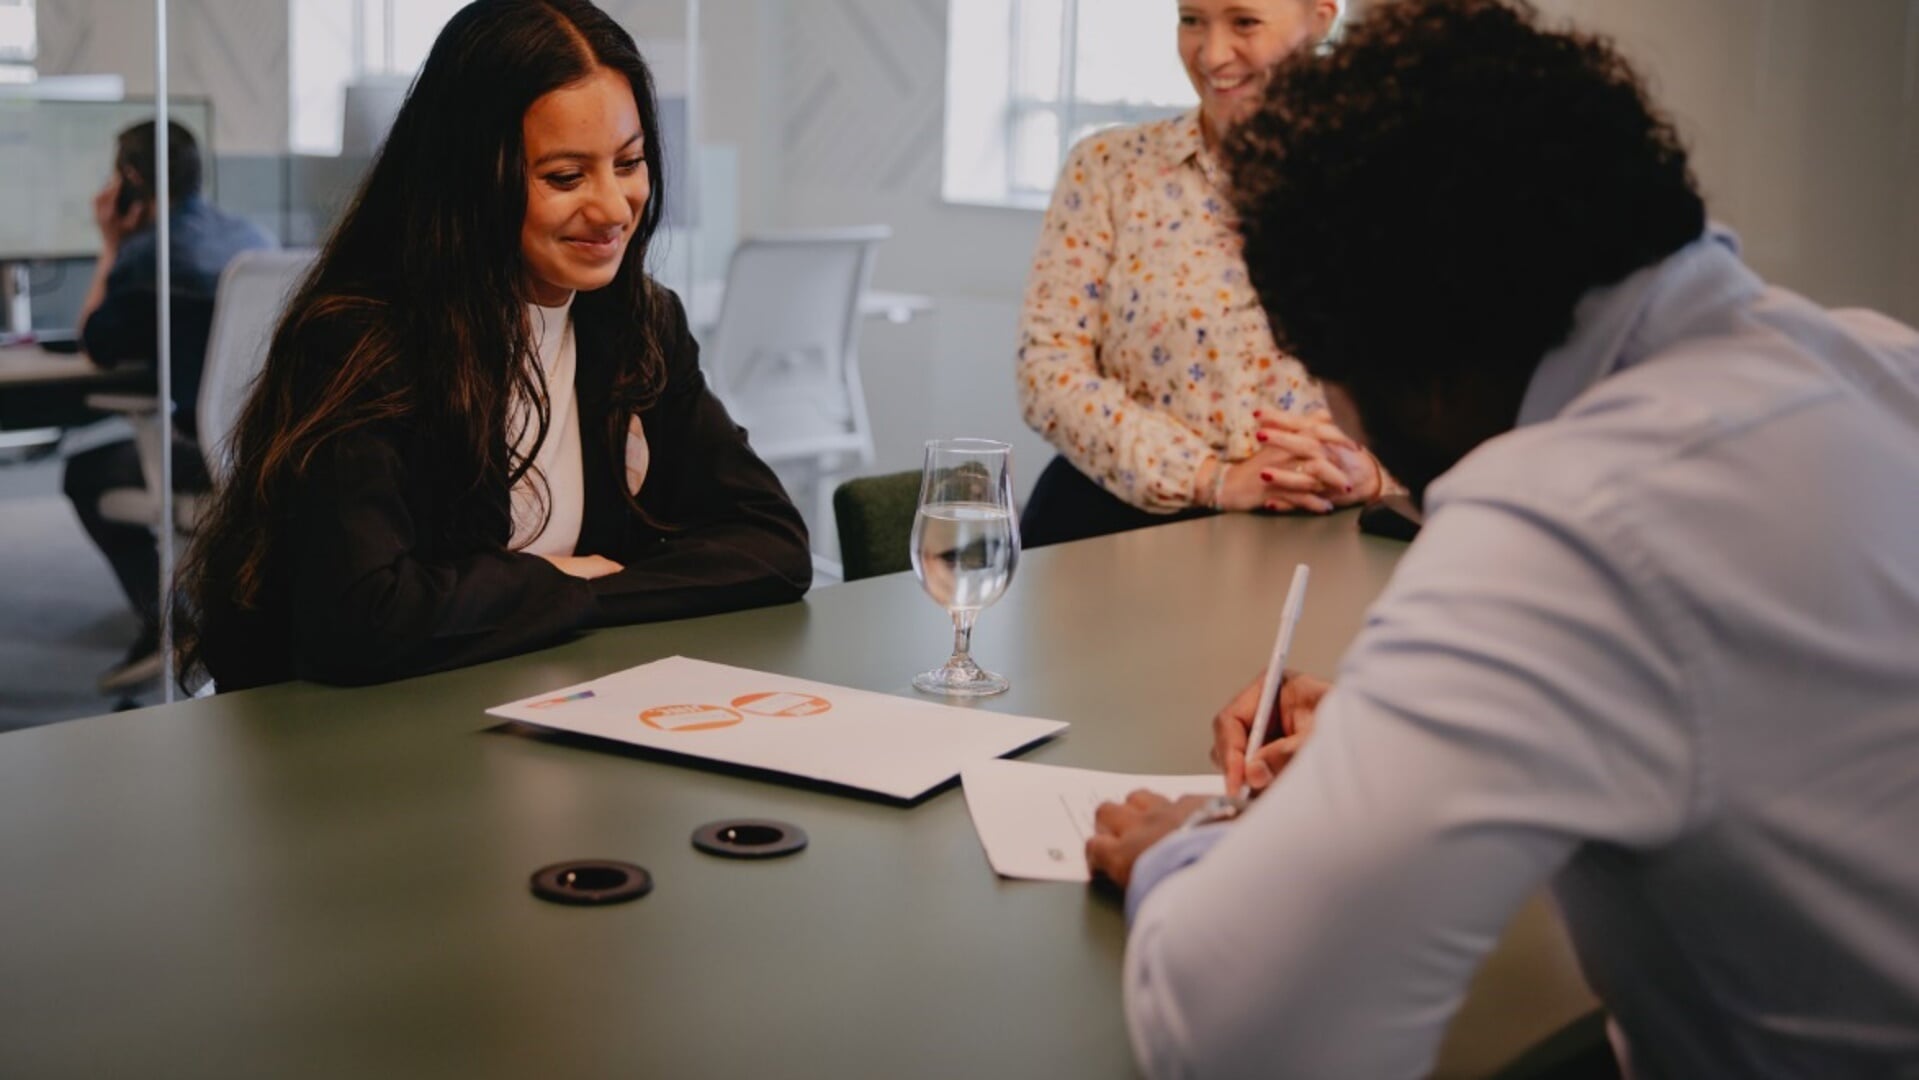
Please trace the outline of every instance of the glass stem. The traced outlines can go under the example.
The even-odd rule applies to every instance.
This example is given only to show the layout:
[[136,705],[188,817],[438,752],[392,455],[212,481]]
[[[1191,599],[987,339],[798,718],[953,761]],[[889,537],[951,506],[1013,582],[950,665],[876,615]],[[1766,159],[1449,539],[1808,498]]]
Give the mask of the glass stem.
[[970,639],[974,623],[978,613],[977,609],[959,609],[951,612],[955,630],[953,656],[949,661],[949,665],[961,664],[969,660]]

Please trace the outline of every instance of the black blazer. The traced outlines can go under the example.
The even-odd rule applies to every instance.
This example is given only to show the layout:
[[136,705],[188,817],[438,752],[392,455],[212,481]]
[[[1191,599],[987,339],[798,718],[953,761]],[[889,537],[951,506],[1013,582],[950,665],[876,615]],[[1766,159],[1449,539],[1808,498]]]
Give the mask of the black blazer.
[[[435,450],[414,426],[357,429],[324,444],[275,529],[263,595],[253,611],[202,614],[206,666],[222,690],[300,678],[344,684],[371,683],[476,663],[540,647],[584,627],[673,619],[797,600],[812,582],[805,524],[776,479],[707,387],[679,300],[661,289],[669,301],[665,388],[641,417],[651,457],[639,497],[646,518],[632,512],[624,497],[623,448],[610,446],[609,393],[622,358],[611,346],[608,330],[574,306],[577,393],[585,492],[584,514],[576,554],[600,554],[624,565],[623,572],[590,582],[569,576],[538,556],[506,550],[511,518],[501,513],[502,534],[482,550],[463,549],[441,535],[458,508],[444,469],[434,467]],[[507,490],[470,494],[506,508]]]

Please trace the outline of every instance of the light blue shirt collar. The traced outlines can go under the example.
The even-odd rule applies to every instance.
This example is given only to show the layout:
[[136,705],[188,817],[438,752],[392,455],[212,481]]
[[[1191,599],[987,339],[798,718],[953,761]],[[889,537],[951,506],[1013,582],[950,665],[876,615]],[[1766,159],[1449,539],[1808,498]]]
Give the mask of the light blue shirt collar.
[[1556,417],[1581,394],[1610,375],[1630,367],[1675,338],[1701,309],[1713,309],[1764,290],[1763,282],[1739,260],[1739,240],[1733,232],[1714,223],[1701,237],[1661,262],[1637,271],[1617,284],[1588,291],[1575,308],[1573,329],[1567,340],[1541,360],[1523,398],[1517,423],[1522,427]]

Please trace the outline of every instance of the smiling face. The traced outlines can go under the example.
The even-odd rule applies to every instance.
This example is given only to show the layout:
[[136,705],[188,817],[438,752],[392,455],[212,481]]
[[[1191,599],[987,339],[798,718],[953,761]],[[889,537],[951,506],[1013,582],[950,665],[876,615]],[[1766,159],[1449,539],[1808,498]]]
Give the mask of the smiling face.
[[1324,38],[1338,13],[1338,0],[1180,0],[1178,45],[1183,65],[1200,99],[1201,125],[1209,144],[1216,144],[1221,132],[1252,112],[1260,100],[1271,68],[1291,52]]
[[617,72],[602,66],[583,79],[538,97],[522,119],[528,189],[520,237],[530,299],[546,307],[565,303],[574,292],[601,289],[614,279],[650,194],[639,114],[630,82]]

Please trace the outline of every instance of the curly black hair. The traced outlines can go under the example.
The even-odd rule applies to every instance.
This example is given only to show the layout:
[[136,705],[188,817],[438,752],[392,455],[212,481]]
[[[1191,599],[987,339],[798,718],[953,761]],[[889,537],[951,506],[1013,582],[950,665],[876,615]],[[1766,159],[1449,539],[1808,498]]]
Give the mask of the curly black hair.
[[[1509,426],[1527,382],[1542,356],[1566,338],[1580,296],[1663,258],[1701,236],[1706,216],[1676,130],[1650,102],[1638,76],[1607,40],[1589,34],[1541,29],[1536,11],[1522,0],[1399,0],[1379,5],[1353,24],[1329,53],[1293,57],[1274,72],[1261,109],[1233,129],[1223,148],[1251,279],[1280,340],[1315,376],[1345,386],[1362,412],[1405,413],[1408,401],[1455,399],[1462,384],[1494,396]],[[1402,408],[1368,410],[1369,401]]]

